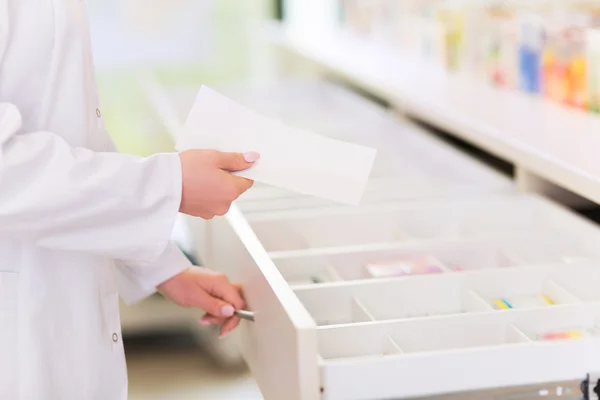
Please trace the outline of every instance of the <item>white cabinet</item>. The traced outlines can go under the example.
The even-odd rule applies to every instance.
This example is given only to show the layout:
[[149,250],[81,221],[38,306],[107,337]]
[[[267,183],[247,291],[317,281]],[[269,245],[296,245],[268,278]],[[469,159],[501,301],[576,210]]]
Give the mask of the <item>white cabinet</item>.
[[[243,354],[267,399],[352,399],[403,398],[558,381],[582,379],[590,372],[600,371],[600,255],[600,231],[585,220],[537,196],[500,196],[477,199],[410,202],[383,205],[244,213],[236,205],[225,218],[213,221],[212,255],[215,266],[243,283],[249,307],[257,314],[255,323],[244,322],[237,334]],[[435,260],[440,267],[435,273],[375,278],[368,267],[374,263],[425,256]],[[566,331],[579,333],[585,337],[550,341]]]

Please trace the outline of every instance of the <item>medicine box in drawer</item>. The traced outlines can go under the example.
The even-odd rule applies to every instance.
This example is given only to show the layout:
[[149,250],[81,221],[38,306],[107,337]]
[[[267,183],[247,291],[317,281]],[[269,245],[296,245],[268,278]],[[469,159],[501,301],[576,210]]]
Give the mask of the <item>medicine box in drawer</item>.
[[215,220],[215,242],[227,245],[214,247],[215,266],[243,284],[249,308],[255,312],[255,322],[244,321],[236,333],[242,351],[266,399],[348,399],[407,398],[560,381],[581,380],[600,369],[600,263],[594,249],[599,243],[597,229],[569,212],[535,196],[467,202],[461,201],[337,211],[321,210],[245,215],[235,206],[225,218]]

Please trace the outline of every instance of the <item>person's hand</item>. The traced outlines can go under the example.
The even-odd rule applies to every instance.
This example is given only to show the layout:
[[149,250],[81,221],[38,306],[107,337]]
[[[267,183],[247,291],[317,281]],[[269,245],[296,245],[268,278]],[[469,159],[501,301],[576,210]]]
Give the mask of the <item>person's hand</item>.
[[199,308],[208,312],[198,322],[202,325],[220,325],[220,337],[224,336],[236,328],[240,321],[239,317],[234,315],[235,310],[244,309],[245,305],[240,285],[231,283],[225,275],[205,268],[194,267],[181,273],[159,285],[157,289],[164,296],[179,306]]
[[209,220],[215,216],[226,215],[232,203],[236,199],[253,185],[253,181],[245,178],[236,176],[230,173],[247,169],[260,157],[258,153],[253,152],[243,153],[228,153],[212,150],[190,150],[180,153],[180,157],[182,169],[182,198],[179,212]]

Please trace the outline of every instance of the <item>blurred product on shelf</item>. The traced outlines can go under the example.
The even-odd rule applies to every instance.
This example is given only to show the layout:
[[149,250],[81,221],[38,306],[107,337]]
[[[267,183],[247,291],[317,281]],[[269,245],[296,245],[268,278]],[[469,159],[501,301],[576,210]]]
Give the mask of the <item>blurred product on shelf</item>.
[[589,104],[589,109],[593,112],[600,113],[600,29],[592,29],[587,32],[588,47],[587,50],[587,59],[589,63],[587,67],[587,92]]
[[519,90],[579,109],[600,112],[600,9],[600,3],[595,0],[339,0],[340,28],[381,45],[403,56],[408,55],[443,68],[447,71],[508,89]]
[[522,91],[535,94],[540,93],[541,79],[541,60],[544,49],[544,42],[545,36],[543,20],[537,15],[529,13],[521,16],[518,26],[519,26],[518,61],[519,62],[518,73],[520,85],[519,86]]

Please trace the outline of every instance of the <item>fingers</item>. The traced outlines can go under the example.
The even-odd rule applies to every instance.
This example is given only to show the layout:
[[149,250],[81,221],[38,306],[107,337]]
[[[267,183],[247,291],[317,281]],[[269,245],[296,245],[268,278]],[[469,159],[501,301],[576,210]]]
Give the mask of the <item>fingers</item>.
[[201,325],[207,326],[212,325],[220,325],[220,337],[223,337],[232,331],[238,326],[241,321],[239,317],[224,318],[218,317],[213,316],[208,313],[197,322]]
[[220,337],[222,338],[223,337],[232,331],[238,326],[240,322],[240,318],[238,317],[232,317],[224,322],[221,326],[220,333]]
[[211,278],[204,281],[203,290],[199,290],[193,299],[194,305],[207,311],[207,313],[197,322],[202,325],[221,325],[220,332],[221,337],[227,334],[237,327],[240,322],[240,318],[234,315],[236,309],[245,309],[245,302],[243,298],[241,285],[232,283],[229,280],[225,275],[213,273],[213,275],[205,275]]
[[255,152],[237,153],[229,153],[221,152],[217,160],[217,167],[230,172],[241,171],[246,169],[252,166],[254,162],[260,158],[259,154]]
[[[240,285],[231,283],[226,276],[220,275],[208,289],[210,295],[223,300],[229,304],[233,305],[238,310],[245,308],[245,303]],[[215,314],[207,310],[214,315],[222,315],[220,314]]]
[[197,322],[201,325],[207,326],[210,325],[222,325],[227,319],[228,318],[214,316],[210,314],[206,314]]
[[220,298],[212,296],[208,293],[202,290],[198,290],[195,294],[191,302],[191,306],[197,307],[202,309],[206,311],[210,314],[217,317],[223,317],[228,318],[234,315],[235,309],[233,305],[229,302]]
[[233,182],[237,190],[240,195],[252,187],[254,183],[254,181],[249,179],[237,176],[232,176],[233,180]]

